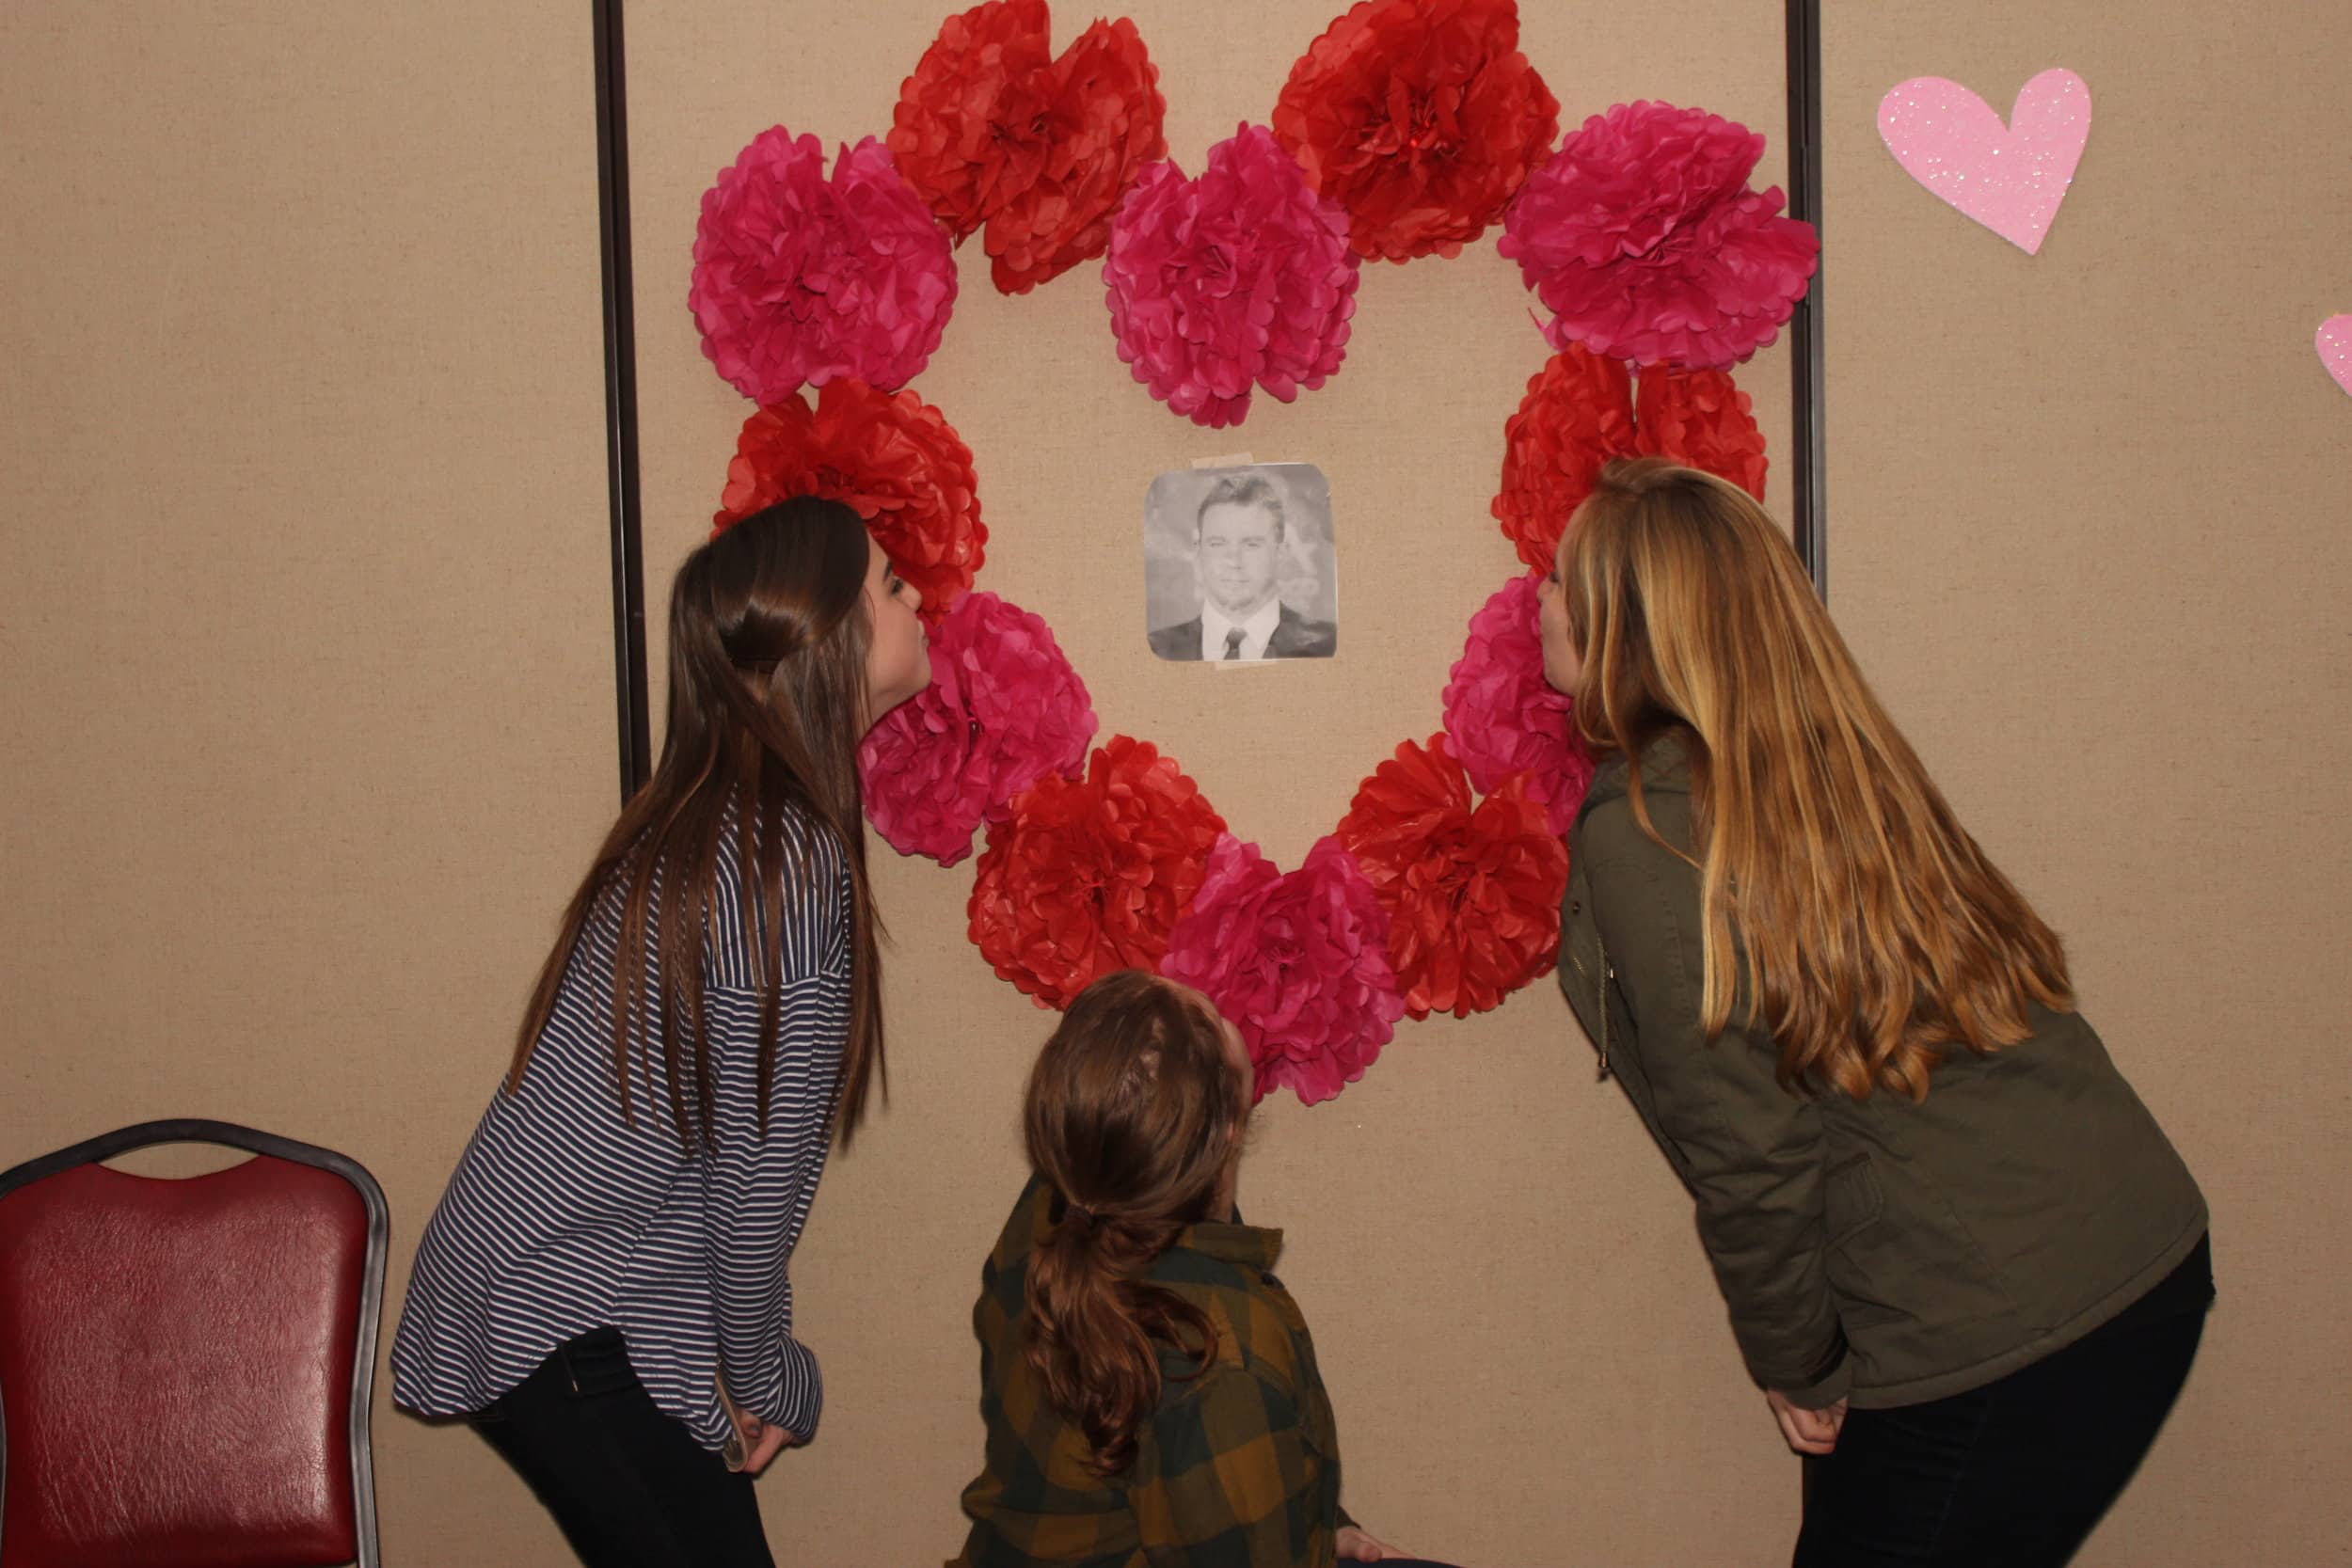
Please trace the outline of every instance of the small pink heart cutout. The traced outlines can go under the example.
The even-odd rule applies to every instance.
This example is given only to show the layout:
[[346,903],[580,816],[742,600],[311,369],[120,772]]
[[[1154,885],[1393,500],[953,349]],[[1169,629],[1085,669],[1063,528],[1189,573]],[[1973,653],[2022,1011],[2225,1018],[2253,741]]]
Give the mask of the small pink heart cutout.
[[2337,314],[2322,323],[2315,334],[2314,346],[2321,362],[2339,388],[2352,395],[2352,314]]
[[1971,89],[1942,77],[1914,77],[1890,89],[1882,100],[1877,119],[1883,139],[1902,168],[1937,198],[2029,253],[2037,253],[2066,194],[2085,147],[2092,115],[2089,87],[2072,71],[2052,68],[2034,76],[2018,92],[2008,125]]

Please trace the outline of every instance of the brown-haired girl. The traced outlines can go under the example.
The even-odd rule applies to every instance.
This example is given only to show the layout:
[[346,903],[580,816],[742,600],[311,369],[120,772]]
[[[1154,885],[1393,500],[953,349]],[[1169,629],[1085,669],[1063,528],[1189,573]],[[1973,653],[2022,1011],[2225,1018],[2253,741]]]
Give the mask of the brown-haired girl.
[[1325,1568],[1338,1560],[1407,1562],[1359,1529],[1340,1508],[1340,1467],[1333,1417],[1299,1307],[1272,1274],[1282,1234],[1240,1224],[1233,1200],[1250,1101],[1248,1059],[1238,1036],[1196,990],[1132,970],[1101,978],[1073,1001],[1036,1064],[1026,1090],[1024,1129],[1034,1171],[988,1261],[974,1319],[981,1349],[987,1465],[962,1497],[973,1526],[959,1563],[967,1568],[1122,1568],[1144,1561],[1256,1568]]
[[822,1396],[816,1357],[792,1336],[788,1264],[835,1133],[848,1142],[883,1059],[876,919],[866,884],[856,748],[872,721],[929,680],[916,597],[847,506],[804,497],[738,521],[686,558],[671,592],[667,735],[653,778],[628,802],[572,900],[519,1029],[509,1076],[480,1122],[422,1238],[392,1354],[396,1402],[418,1414],[465,1416],[532,1486],[589,1565],[770,1564],[750,1475],[815,1430]]
[[1798,1564],[2063,1564],[2128,1480],[2184,1384],[2212,1293],[2205,1205],[2188,1171],[2077,1011],[2059,939],[1967,833],[1867,685],[1781,531],[1744,492],[1714,477],[1645,458],[1613,464],[1573,517],[1540,600],[1547,673],[1604,760],[1574,828],[1559,974],[1581,1024],[1687,1188],[1743,1355],[1791,1447],[1813,1458]]

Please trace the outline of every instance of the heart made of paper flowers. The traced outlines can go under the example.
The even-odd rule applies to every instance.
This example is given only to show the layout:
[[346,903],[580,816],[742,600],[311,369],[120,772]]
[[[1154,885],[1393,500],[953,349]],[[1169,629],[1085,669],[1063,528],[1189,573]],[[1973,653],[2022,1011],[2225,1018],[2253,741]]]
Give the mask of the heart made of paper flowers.
[[742,423],[715,526],[802,494],[843,499],[923,595],[933,681],[869,735],[859,759],[867,822],[898,852],[974,866],[967,933],[986,962],[1042,1007],[1062,1007],[1103,973],[1137,966],[1199,985],[1244,1035],[1262,1093],[1285,1086],[1311,1105],[1360,1078],[1404,1018],[1486,1011],[1549,970],[1559,939],[1567,828],[1592,772],[1567,702],[1545,681],[1535,575],[1515,575],[1476,613],[1440,696],[1443,729],[1378,759],[1335,828],[1288,872],[1234,832],[1175,759],[1125,734],[1102,743],[1089,690],[1040,616],[974,587],[988,542],[973,454],[940,411],[899,385],[930,356],[953,297],[952,243],[984,230],[998,290],[1020,293],[1097,255],[1117,352],[1153,397],[1203,426],[1238,422],[1259,390],[1286,402],[1339,370],[1365,258],[1453,254],[1502,214],[1505,252],[1552,311],[1553,355],[1509,421],[1495,515],[1529,566],[1548,567],[1562,525],[1610,457],[1660,452],[1763,494],[1764,439],[1727,369],[1773,340],[1813,272],[1819,239],[1749,182],[1763,138],[1708,112],[1644,101],[1594,117],[1547,163],[1556,103],[1518,46],[1516,0],[1359,0],[1295,65],[1269,127],[1244,123],[1190,176],[1167,158],[1156,74],[1130,22],[1099,22],[1052,57],[1046,0],[986,0],[948,20],[902,87],[887,148],[861,141],[827,180],[815,138],[764,133],[706,195],[690,300],[720,372],[760,404]]
[[1133,22],[1097,20],[1057,57],[1050,57],[1050,17],[1045,0],[990,0],[949,19],[903,85],[887,140],[902,174],[959,242],[981,229],[995,287],[1006,294],[1021,293],[1101,253],[1108,243],[1111,214],[1143,166],[1165,156],[1164,106],[1153,69]]
[[1903,170],[1943,201],[2031,254],[2037,253],[2064,198],[2085,148],[2091,119],[2090,94],[2083,79],[2069,70],[2052,69],[2037,74],[2019,90],[2008,124],[1970,88],[1941,77],[1918,77],[1900,83],[1882,98],[1878,119],[1882,137]]
[[2322,323],[2315,335],[2314,347],[2323,365],[2336,384],[2348,394],[2352,394],[2352,314],[2338,314]]

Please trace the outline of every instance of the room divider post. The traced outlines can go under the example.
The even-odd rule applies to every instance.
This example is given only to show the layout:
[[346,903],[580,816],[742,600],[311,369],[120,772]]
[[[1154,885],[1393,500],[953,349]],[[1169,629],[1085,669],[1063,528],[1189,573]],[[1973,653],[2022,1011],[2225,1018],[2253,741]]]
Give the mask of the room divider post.
[[643,567],[637,396],[622,0],[594,0],[595,65],[612,589],[620,793],[625,804],[651,773]]

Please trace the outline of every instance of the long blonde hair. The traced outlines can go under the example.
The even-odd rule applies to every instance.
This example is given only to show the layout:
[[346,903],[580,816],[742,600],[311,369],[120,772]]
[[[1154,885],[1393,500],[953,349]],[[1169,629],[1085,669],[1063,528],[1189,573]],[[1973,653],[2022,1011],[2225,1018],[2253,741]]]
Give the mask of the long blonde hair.
[[1957,1045],[1982,1054],[2030,1037],[2029,1005],[2070,1011],[2074,1002],[2061,942],[1964,830],[1868,687],[1781,531],[1749,496],[1725,481],[1653,457],[1612,463],[1570,521],[1558,556],[1570,640],[1582,657],[1573,707],[1586,739],[1631,760],[1630,800],[1638,825],[1662,846],[1641,789],[1643,748],[1668,732],[1682,731],[1691,751],[1695,845],[1702,885],[1704,932],[1703,1028],[1714,1039],[1745,996],[1744,1022],[1766,1025],[1778,1049],[1781,1081],[1828,1086],[1862,1100],[1881,1086],[1921,1100],[1934,1066]]

